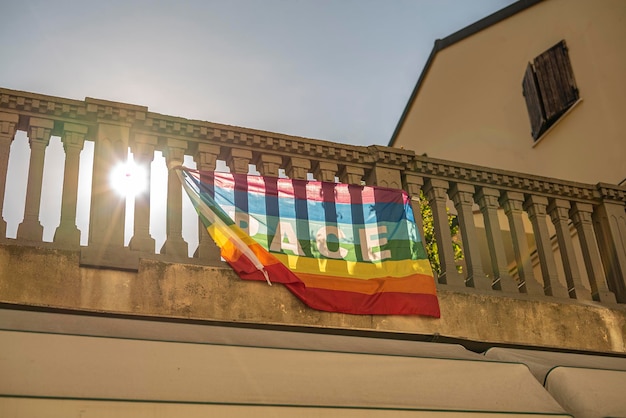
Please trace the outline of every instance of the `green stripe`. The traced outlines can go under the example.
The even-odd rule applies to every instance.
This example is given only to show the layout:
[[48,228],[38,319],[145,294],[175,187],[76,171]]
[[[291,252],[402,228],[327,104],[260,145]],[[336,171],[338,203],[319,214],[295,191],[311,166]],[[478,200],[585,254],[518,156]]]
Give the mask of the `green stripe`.
[[[374,252],[391,251],[391,258],[387,258],[387,260],[399,261],[404,260],[416,260],[427,259],[427,254],[422,244],[411,241],[401,240],[392,240],[381,246],[377,246],[370,249]],[[359,244],[355,244],[343,242],[339,243],[335,242],[327,242],[329,252],[337,252],[340,247],[348,252],[341,258],[347,261],[369,261],[369,259],[365,260],[362,254],[362,246]],[[334,257],[327,257],[321,254],[320,249],[316,240],[297,240],[304,256],[319,259],[326,259]],[[277,253],[292,254],[296,254],[290,251],[273,251],[270,249],[271,241],[275,237],[258,234],[252,237],[252,238],[268,251]]]

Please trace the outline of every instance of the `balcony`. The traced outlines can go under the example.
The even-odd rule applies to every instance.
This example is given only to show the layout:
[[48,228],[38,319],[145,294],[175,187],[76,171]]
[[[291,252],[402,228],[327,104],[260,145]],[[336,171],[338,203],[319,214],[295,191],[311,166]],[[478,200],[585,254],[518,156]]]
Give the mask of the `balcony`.
[[[626,188],[609,184],[583,184],[428,158],[406,150],[377,146],[362,147],[284,135],[153,113],[147,107],[87,98],[82,101],[0,89],[0,185],[0,197],[6,220],[0,221],[0,302],[7,307],[25,307],[211,321],[265,327],[281,327],[427,340],[459,341],[479,349],[501,345],[626,354],[624,327],[626,320]],[[415,212],[419,214],[422,191],[431,207],[441,269],[436,278],[442,313],[441,319],[417,317],[361,316],[314,311],[306,307],[282,287],[239,280],[220,259],[219,252],[184,198],[179,181],[167,168],[183,164],[203,170],[229,170],[236,173],[258,172],[263,175],[404,188],[413,198]],[[129,200],[110,186],[111,172],[130,158],[147,172],[149,188]],[[448,222],[448,209],[457,215],[460,233],[452,238]],[[454,256],[451,243],[458,239],[464,252],[461,266]],[[16,206],[24,219],[7,220]]]

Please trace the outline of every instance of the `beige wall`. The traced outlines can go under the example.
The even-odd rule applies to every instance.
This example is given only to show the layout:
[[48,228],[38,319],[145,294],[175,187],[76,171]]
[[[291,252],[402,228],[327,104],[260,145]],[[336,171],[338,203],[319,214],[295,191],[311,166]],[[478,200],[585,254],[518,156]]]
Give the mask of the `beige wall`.
[[626,353],[626,311],[621,305],[607,306],[595,302],[579,303],[570,299],[543,298],[517,294],[504,295],[470,289],[466,291],[438,290],[441,318],[413,316],[354,315],[316,311],[305,306],[283,286],[240,280],[230,269],[166,263],[142,259],[138,273],[80,267],[78,252],[51,250],[0,244],[0,303],[21,304],[96,311],[260,324],[288,325],[439,336],[497,344],[511,344],[604,352]]
[[[393,146],[406,148],[434,157],[570,180],[592,183],[601,182],[618,183],[626,177],[626,48],[626,2],[619,0],[550,0],[544,1],[446,48],[437,53]],[[527,63],[563,38],[567,43],[574,74],[582,100],[536,144],[532,138],[529,119],[522,91],[522,81]]]
[[[0,346],[4,347],[0,362],[0,416],[9,418],[24,417],[272,417],[372,417],[389,418],[398,410],[406,412],[402,416],[429,416],[428,411],[443,412],[437,417],[452,417],[446,411],[496,412],[526,412],[531,414],[566,416],[565,412],[535,378],[524,364],[486,361],[480,356],[470,360],[432,358],[437,355],[434,347],[432,357],[386,355],[310,350],[180,342],[7,331],[0,330]],[[21,396],[33,398],[38,408],[31,407],[29,402],[18,402]],[[169,406],[164,412],[157,407],[160,401]]]

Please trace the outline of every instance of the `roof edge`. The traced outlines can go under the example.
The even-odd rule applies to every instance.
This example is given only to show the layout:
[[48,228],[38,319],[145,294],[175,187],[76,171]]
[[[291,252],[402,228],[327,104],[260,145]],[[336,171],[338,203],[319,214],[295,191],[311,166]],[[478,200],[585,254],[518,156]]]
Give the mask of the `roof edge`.
[[437,53],[442,50],[489,27],[494,25],[514,15],[543,1],[544,0],[518,0],[518,1],[486,17],[481,19],[474,23],[442,39],[436,39],[432,50],[417,81],[415,86],[399,120],[389,141],[388,146],[393,147],[399,132],[408,114],[410,108],[419,91],[422,83]]

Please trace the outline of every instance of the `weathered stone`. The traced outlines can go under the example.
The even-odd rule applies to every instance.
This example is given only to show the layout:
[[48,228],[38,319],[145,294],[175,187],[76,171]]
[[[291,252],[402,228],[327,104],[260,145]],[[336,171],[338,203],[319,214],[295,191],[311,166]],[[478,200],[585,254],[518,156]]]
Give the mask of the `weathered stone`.
[[0,302],[13,304],[42,305],[59,308],[221,321],[255,324],[259,326],[286,325],[307,327],[340,328],[345,331],[399,333],[434,338],[438,336],[494,344],[509,344],[579,350],[626,353],[626,309],[617,305],[610,307],[592,302],[582,304],[567,300],[532,299],[521,295],[509,297],[486,292],[439,291],[441,318],[413,316],[353,315],[324,312],[308,308],[283,286],[241,280],[228,268],[209,267],[168,263],[152,260],[141,260],[138,273],[79,267],[77,252],[0,244]]

